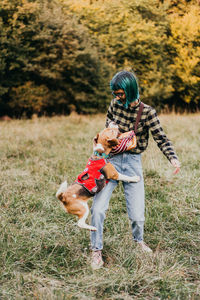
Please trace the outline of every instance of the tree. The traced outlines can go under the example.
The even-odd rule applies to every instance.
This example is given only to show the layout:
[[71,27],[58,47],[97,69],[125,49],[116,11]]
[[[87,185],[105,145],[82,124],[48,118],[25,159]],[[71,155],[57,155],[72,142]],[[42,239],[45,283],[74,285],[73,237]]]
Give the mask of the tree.
[[115,66],[115,71],[123,69],[134,70],[139,79],[140,84],[142,91],[142,97],[147,103],[156,105],[159,109],[164,105],[163,99],[167,99],[172,95],[173,89],[171,76],[172,76],[170,65],[172,63],[171,58],[168,54],[172,47],[168,38],[170,34],[170,25],[167,16],[167,6],[155,0],[131,1],[125,0],[115,1],[106,0],[92,3],[84,1],[75,4],[75,1],[71,1],[71,10],[79,15],[81,22],[89,28],[91,34],[98,37],[99,44],[107,59],[110,62]]
[[182,102],[182,105],[179,104],[178,106],[188,107],[194,110],[200,105],[200,97],[199,93],[200,87],[200,17],[199,19],[200,12],[200,8],[192,5],[184,15],[174,14],[170,15],[171,21],[171,33],[172,31],[171,41],[175,48],[176,53],[173,59],[172,69],[173,71],[173,84],[175,92],[173,99],[174,106],[177,106],[177,101]]
[[199,47],[200,39],[199,34],[200,30],[199,25],[199,0],[148,0],[132,1],[124,0],[114,1],[116,0],[80,1],[69,0],[71,12],[76,13],[82,23],[88,27],[90,34],[98,38],[98,46],[104,54],[106,58],[114,67],[116,71],[124,68],[135,71],[138,77],[142,92],[142,97],[146,102],[155,106],[160,109],[167,105],[171,107],[177,106],[186,109],[196,110],[200,106],[199,101],[199,71],[200,67],[199,58]]
[[[99,56],[95,47],[85,27],[81,25],[71,13],[63,12],[63,7],[55,1],[36,1],[32,2],[27,0],[3,0],[0,12],[1,24],[1,28],[4,34],[1,38],[1,56],[3,61],[1,73],[1,108],[6,103],[8,108],[11,108],[20,115],[23,110],[22,106],[26,107],[30,114],[36,112],[45,113],[69,113],[72,103],[78,112],[89,112],[104,108],[102,104],[107,91],[101,92],[96,87],[103,87],[105,78],[108,72],[106,66],[99,60]],[[45,98],[41,102],[41,97]]]

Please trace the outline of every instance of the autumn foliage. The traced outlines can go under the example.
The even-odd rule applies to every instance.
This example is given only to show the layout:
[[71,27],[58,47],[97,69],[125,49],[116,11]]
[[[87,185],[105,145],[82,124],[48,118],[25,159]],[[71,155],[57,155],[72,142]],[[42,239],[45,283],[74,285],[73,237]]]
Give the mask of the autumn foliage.
[[199,17],[200,9],[199,2],[195,1],[123,0],[100,0],[96,1],[82,0],[78,1],[72,0],[65,1],[53,0],[32,1],[24,0],[2,0],[0,6],[0,106],[1,115],[6,114],[17,117],[30,116],[34,113],[39,115],[68,114],[74,109],[79,113],[87,113],[104,112],[111,98],[109,87],[109,82],[115,72],[123,69],[134,70],[139,80],[141,98],[149,104],[156,106],[158,110],[165,109],[174,109],[180,111],[195,111],[199,109],[200,103],[200,21]]

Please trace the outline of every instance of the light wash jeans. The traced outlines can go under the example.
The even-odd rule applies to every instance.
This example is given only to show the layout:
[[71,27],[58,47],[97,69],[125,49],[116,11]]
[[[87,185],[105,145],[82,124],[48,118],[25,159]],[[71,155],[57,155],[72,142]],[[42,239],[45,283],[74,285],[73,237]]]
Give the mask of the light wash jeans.
[[[140,181],[137,183],[131,183],[123,182],[123,186],[125,195],[127,210],[130,221],[131,221],[133,238],[136,241],[143,241],[144,221],[144,185],[142,167],[141,158],[141,154],[132,154],[128,152],[124,152],[124,153],[112,156],[109,160],[115,167],[118,172],[125,175],[132,176],[136,175],[140,176]],[[106,210],[108,209],[109,203],[113,191],[119,182],[114,180],[110,180],[104,189],[95,195],[91,211],[92,215],[91,224],[97,228],[97,231],[91,231],[91,250],[103,250],[103,228]]]

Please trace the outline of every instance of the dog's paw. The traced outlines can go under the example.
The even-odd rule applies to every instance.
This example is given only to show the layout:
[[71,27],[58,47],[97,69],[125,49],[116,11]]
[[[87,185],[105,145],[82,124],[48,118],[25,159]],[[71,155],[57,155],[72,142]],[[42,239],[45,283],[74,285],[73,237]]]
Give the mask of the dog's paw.
[[131,181],[129,182],[135,182],[136,183],[140,181],[140,176],[133,176],[132,178],[131,176]]
[[93,231],[97,231],[97,228],[93,226],[89,226],[91,227],[90,230]]
[[93,226],[87,224],[82,220],[80,219],[77,224],[80,228],[88,229],[89,230],[93,231],[97,231],[97,228]]

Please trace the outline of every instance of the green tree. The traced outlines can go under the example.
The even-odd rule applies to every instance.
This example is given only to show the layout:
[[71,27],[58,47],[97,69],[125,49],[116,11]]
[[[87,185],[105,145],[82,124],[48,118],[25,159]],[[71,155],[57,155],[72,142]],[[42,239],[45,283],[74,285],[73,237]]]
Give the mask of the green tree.
[[99,44],[107,59],[110,62],[115,66],[115,71],[125,68],[134,70],[139,79],[140,87],[141,85],[143,99],[150,104],[154,104],[159,108],[163,107],[165,99],[169,98],[173,94],[172,73],[170,66],[172,62],[169,52],[172,51],[172,46],[169,41],[170,29],[170,24],[167,15],[168,6],[160,3],[156,0],[131,1],[127,0],[113,1],[104,0],[106,1],[97,1],[91,4],[90,1],[81,1],[77,3],[71,0],[71,10],[79,15],[81,22],[89,28],[91,34],[98,37]]
[[38,114],[45,108],[43,107],[48,107],[48,103],[50,94],[48,89],[47,86],[43,85],[35,85],[35,83],[30,81],[25,81],[27,82],[23,85],[19,85],[18,87],[12,87],[10,95],[12,99],[10,103],[10,108],[14,110],[16,115],[19,116],[25,115],[30,117],[33,113]]
[[33,22],[35,18],[35,14],[37,10],[37,4],[26,2],[19,1],[14,1],[2,0],[0,6],[0,29],[1,33],[0,38],[0,57],[1,61],[0,80],[0,97],[1,113],[6,112],[10,110],[9,104],[10,96],[9,96],[12,88],[24,83],[26,79],[26,75],[23,71],[27,58],[27,54],[31,49],[29,43],[24,40],[23,33],[25,27],[30,28],[30,22]]
[[[38,112],[42,113],[46,112],[51,113],[69,113],[72,104],[78,112],[92,112],[98,109],[103,110],[106,105],[102,103],[106,96],[107,91],[104,87],[105,77],[108,76],[108,68],[100,61],[98,53],[86,29],[83,25],[79,24],[75,17],[69,12],[63,12],[63,8],[61,4],[55,1],[38,1],[30,2],[27,0],[22,1],[18,0],[3,0],[0,11],[1,28],[4,33],[1,39],[1,52],[2,64],[0,89],[1,93],[1,107],[6,104],[9,109],[11,108],[20,115],[23,110],[23,104],[30,113]],[[43,101],[38,99],[43,96]]]

